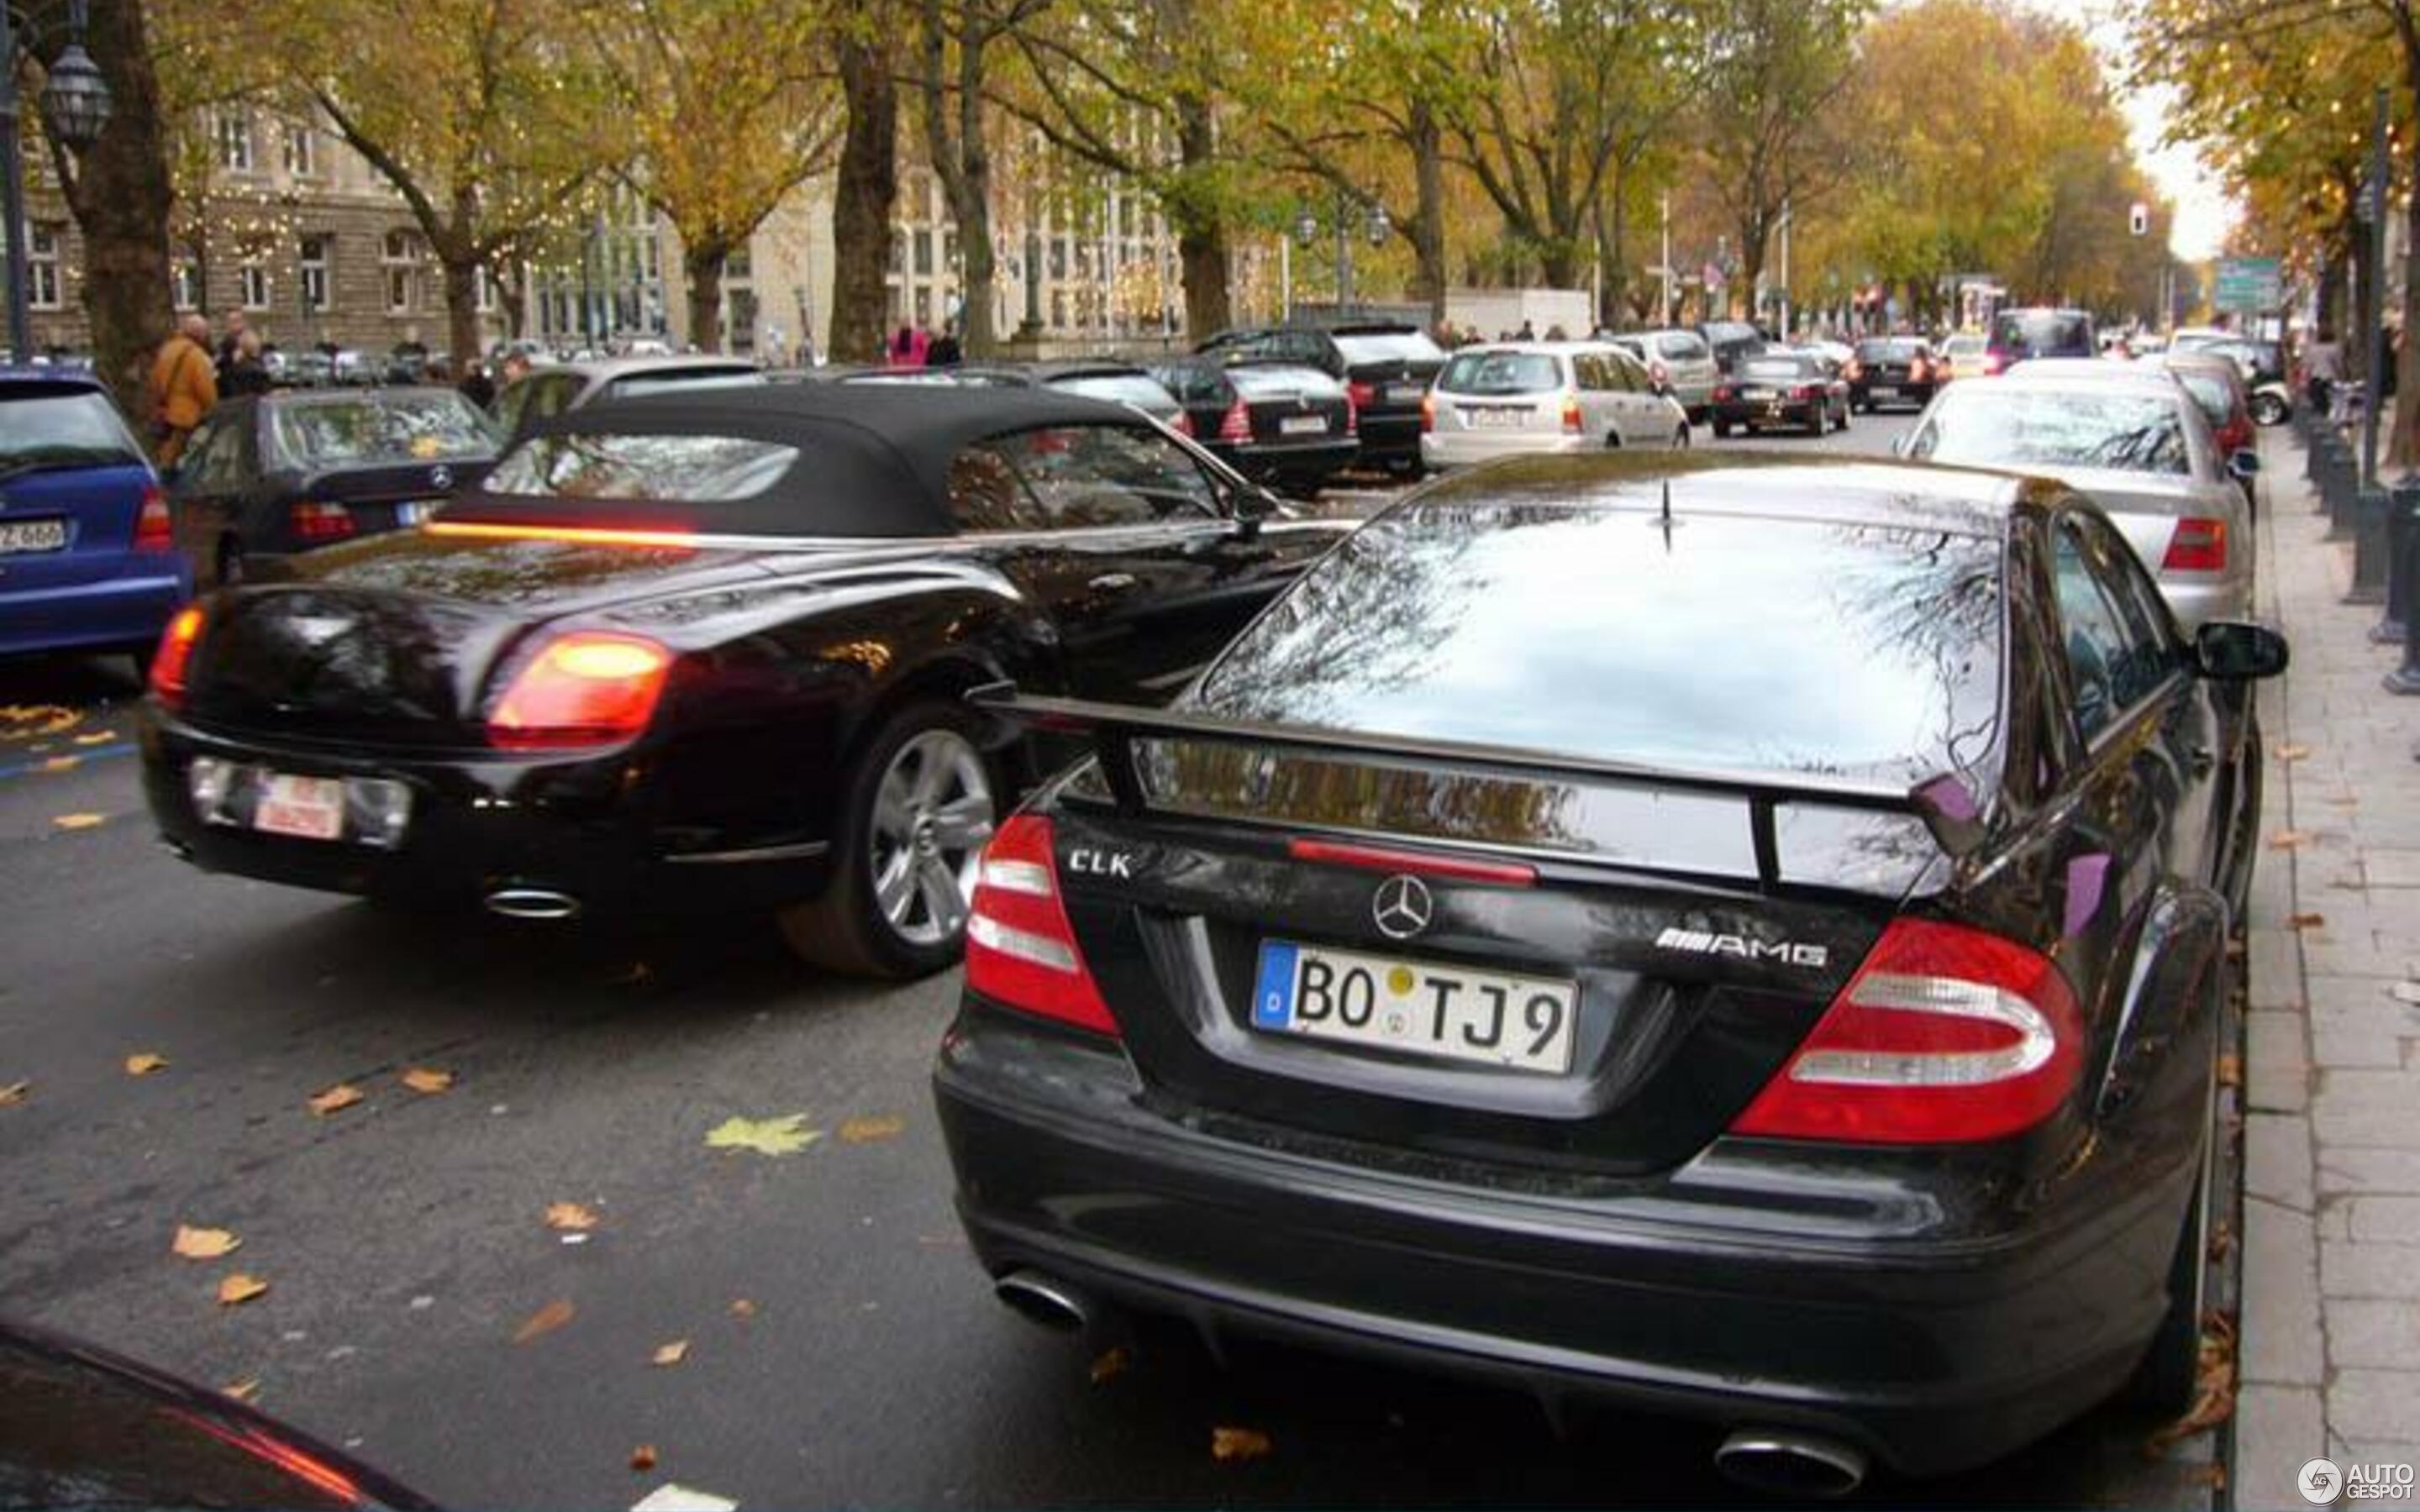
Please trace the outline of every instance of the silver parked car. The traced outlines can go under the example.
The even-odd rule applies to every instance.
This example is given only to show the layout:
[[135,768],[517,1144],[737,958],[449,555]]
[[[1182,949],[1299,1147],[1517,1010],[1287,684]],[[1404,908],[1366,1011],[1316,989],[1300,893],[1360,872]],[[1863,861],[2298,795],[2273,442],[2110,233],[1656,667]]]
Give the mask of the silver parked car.
[[537,368],[505,387],[495,401],[494,412],[511,439],[517,440],[528,425],[538,420],[615,397],[633,397],[674,390],[761,385],[767,381],[760,367],[751,360],[692,355],[664,355],[577,359],[560,365]]
[[2248,507],[2237,480],[2257,467],[2251,453],[2223,458],[2200,406],[2174,377],[2124,364],[2083,362],[2029,364],[2004,377],[1958,382],[1936,396],[1897,448],[1906,456],[2052,477],[2090,496],[2120,530],[2155,579],[2180,626],[2189,632],[2206,620],[2242,617],[2249,611],[2255,563]]
[[1642,362],[1652,379],[1665,387],[1683,407],[1692,424],[1703,424],[1708,417],[1713,392],[1720,374],[1712,350],[1701,336],[1693,331],[1672,329],[1623,333],[1608,339]]
[[1421,444],[1423,460],[1433,470],[1468,466],[1512,455],[1584,451],[1610,447],[1682,448],[1689,445],[1689,420],[1678,400],[1657,390],[1646,368],[1631,354],[1608,343],[1540,343],[1486,344],[1457,350],[1439,373],[1428,396]]

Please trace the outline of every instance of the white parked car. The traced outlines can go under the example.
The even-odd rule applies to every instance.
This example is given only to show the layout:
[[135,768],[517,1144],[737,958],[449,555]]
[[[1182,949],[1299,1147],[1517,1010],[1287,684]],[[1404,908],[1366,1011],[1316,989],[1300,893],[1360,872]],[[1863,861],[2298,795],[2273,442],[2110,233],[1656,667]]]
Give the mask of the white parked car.
[[1908,457],[2052,477],[2093,498],[2123,533],[2154,579],[2178,623],[2188,634],[2205,620],[2243,617],[2250,609],[2255,558],[2247,502],[2238,482],[2258,465],[2250,452],[2222,458],[2208,422],[2190,392],[2167,373],[2086,360],[2029,364],[2004,377],[1956,383],[1937,395],[1896,449]]
[[1621,333],[1605,338],[1640,361],[1652,379],[1666,388],[1682,405],[1692,424],[1703,424],[1709,414],[1713,391],[1721,377],[1711,347],[1697,332],[1668,329]]
[[1457,349],[1437,376],[1423,409],[1422,461],[1433,470],[1469,466],[1512,455],[1585,451],[1612,447],[1683,448],[1689,444],[1689,420],[1681,403],[1658,389],[1638,359],[1606,342],[1547,343],[1486,344]]

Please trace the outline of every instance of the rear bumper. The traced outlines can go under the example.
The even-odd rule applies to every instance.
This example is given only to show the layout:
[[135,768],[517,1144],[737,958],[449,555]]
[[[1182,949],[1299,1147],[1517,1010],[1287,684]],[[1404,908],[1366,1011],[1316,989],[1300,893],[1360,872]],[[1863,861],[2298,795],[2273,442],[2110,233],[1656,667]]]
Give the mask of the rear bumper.
[[[721,913],[765,910],[817,893],[826,882],[825,855],[820,846],[729,853],[690,837],[694,860],[674,860],[645,817],[645,795],[628,781],[637,766],[628,750],[534,761],[384,755],[282,748],[200,731],[147,704],[140,730],[146,797],[163,841],[199,868],[303,887],[440,906],[474,906],[502,887],[537,888],[575,898],[583,912]],[[271,834],[206,819],[196,809],[188,785],[194,759],[205,755],[293,775],[397,779],[411,791],[411,819],[400,845],[385,850],[350,840],[322,841]]]
[[1714,405],[1711,416],[1715,423],[1747,429],[1776,425],[1811,426],[1825,405],[1821,399],[1777,403],[1743,404],[1735,402]]
[[1423,452],[1420,412],[1417,409],[1406,411],[1362,410],[1357,419],[1361,460],[1379,463],[1421,460]]
[[1462,431],[1431,432],[1421,438],[1421,456],[1427,467],[1439,470],[1470,467],[1510,456],[1566,454],[1600,450],[1602,444],[1588,437],[1559,432],[1517,433]]
[[[1987,1462],[2041,1436],[2112,1393],[2155,1329],[2184,1200],[2183,1181],[2119,1187],[2060,1207],[2069,1217],[1992,1239],[1865,1238],[1812,1205],[1795,1228],[1748,1200],[1716,1211],[1668,1180],[1652,1192],[1579,1200],[1399,1177],[1209,1134],[1143,1110],[1140,1086],[1115,1048],[1034,1029],[970,1005],[943,1046],[935,1088],[966,1231],[986,1273],[1038,1269],[1140,1310],[1513,1384],[1546,1396],[1600,1397],[1730,1426],[1792,1427],[1842,1437],[1906,1473],[1942,1473]],[[1787,1178],[1778,1162],[1763,1161],[1762,1179]]]
[[1258,443],[1215,449],[1229,464],[1255,481],[1277,480],[1286,482],[1317,483],[1352,465],[1363,453],[1362,443],[1352,440],[1291,443]]
[[156,643],[168,620],[190,594],[181,561],[171,561],[140,575],[131,573],[96,581],[53,588],[11,589],[5,575],[0,575],[0,656],[91,648],[147,648]]
[[[1929,403],[1939,384],[1932,379],[1921,383],[1908,382],[1858,382],[1851,386],[1852,404],[1904,403],[1920,408]],[[1889,392],[1878,394],[1883,389]]]

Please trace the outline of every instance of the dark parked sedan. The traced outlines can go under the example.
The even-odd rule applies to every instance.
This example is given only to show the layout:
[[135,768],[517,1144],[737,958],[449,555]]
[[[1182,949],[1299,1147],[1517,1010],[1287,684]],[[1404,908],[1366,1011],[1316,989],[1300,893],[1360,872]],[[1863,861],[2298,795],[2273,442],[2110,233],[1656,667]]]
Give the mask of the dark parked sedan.
[[792,944],[817,962],[878,975],[934,971],[957,958],[978,850],[1032,767],[1029,752],[960,702],[967,687],[999,679],[1137,702],[1169,697],[1337,535],[1337,527],[1272,518],[1269,497],[1163,429],[1120,407],[1044,391],[798,385],[670,393],[582,409],[547,421],[426,529],[313,554],[288,582],[224,593],[178,616],[156,662],[142,738],[148,802],[168,842],[200,867],[324,889],[540,919],[612,911],[777,912]]
[[1417,327],[1399,323],[1367,322],[1319,328],[1298,326],[1224,332],[1202,343],[1197,351],[1226,360],[1249,360],[1306,366],[1318,370],[1343,386],[1357,414],[1361,461],[1416,477],[1421,470],[1421,408],[1429,386],[1444,364],[1447,353]]
[[201,587],[225,585],[284,571],[297,553],[417,524],[431,517],[453,492],[483,476],[498,451],[497,428],[470,400],[452,389],[397,388],[361,392],[288,390],[223,402],[197,427],[171,480],[171,499],[178,542]]
[[1846,374],[1853,409],[1870,412],[1888,403],[1905,403],[1921,409],[1949,377],[1947,362],[1933,351],[1929,342],[1917,337],[1881,337],[1859,341]]
[[2241,621],[2180,636],[2126,542],[2092,504],[2055,483],[1898,464],[1593,456],[1512,460],[1445,482],[1377,517],[1311,572],[1167,712],[990,693],[987,705],[1094,743],[1094,752],[1004,825],[982,859],[961,1011],[941,1043],[935,1084],[967,1234],[1005,1301],[1060,1323],[1123,1306],[1490,1376],[1551,1395],[1602,1393],[1728,1427],[1724,1469],[1802,1496],[1854,1486],[1870,1458],[1916,1474],[1987,1462],[2135,1382],[2173,1410],[2195,1387],[2226,949],[2257,851],[2260,755],[2242,681],[2283,668],[2284,641]]
[[1850,384],[1828,362],[1816,354],[1780,349],[1743,355],[1714,388],[1711,406],[1714,437],[1727,440],[1735,429],[1749,433],[1775,427],[1799,427],[1819,438],[1851,424]]
[[1221,361],[1196,357],[1156,363],[1151,373],[1183,406],[1188,431],[1219,458],[1247,476],[1303,496],[1313,495],[1336,473],[1352,465],[1361,454],[1359,416],[1345,387],[1315,367],[1278,361]]

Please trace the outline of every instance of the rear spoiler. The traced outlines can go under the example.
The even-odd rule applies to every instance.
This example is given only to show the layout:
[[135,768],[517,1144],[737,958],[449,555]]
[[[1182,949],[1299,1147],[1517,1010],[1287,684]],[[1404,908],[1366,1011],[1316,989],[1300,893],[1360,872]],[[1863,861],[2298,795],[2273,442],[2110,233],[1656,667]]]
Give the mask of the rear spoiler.
[[1945,773],[1908,788],[1813,775],[1783,775],[1609,762],[1498,746],[1233,719],[1196,713],[1022,694],[1011,681],[974,687],[965,697],[977,709],[1040,733],[1090,739],[1120,811],[1136,815],[1150,807],[1132,756],[1136,739],[1153,737],[1251,746],[1276,746],[1354,757],[1439,764],[1531,778],[1560,778],[1725,795],[1747,801],[1759,874],[1769,885],[1780,877],[1775,809],[1788,802],[1915,816],[1947,855],[1962,860],[1979,849],[1987,834],[1982,815],[1963,782]]

